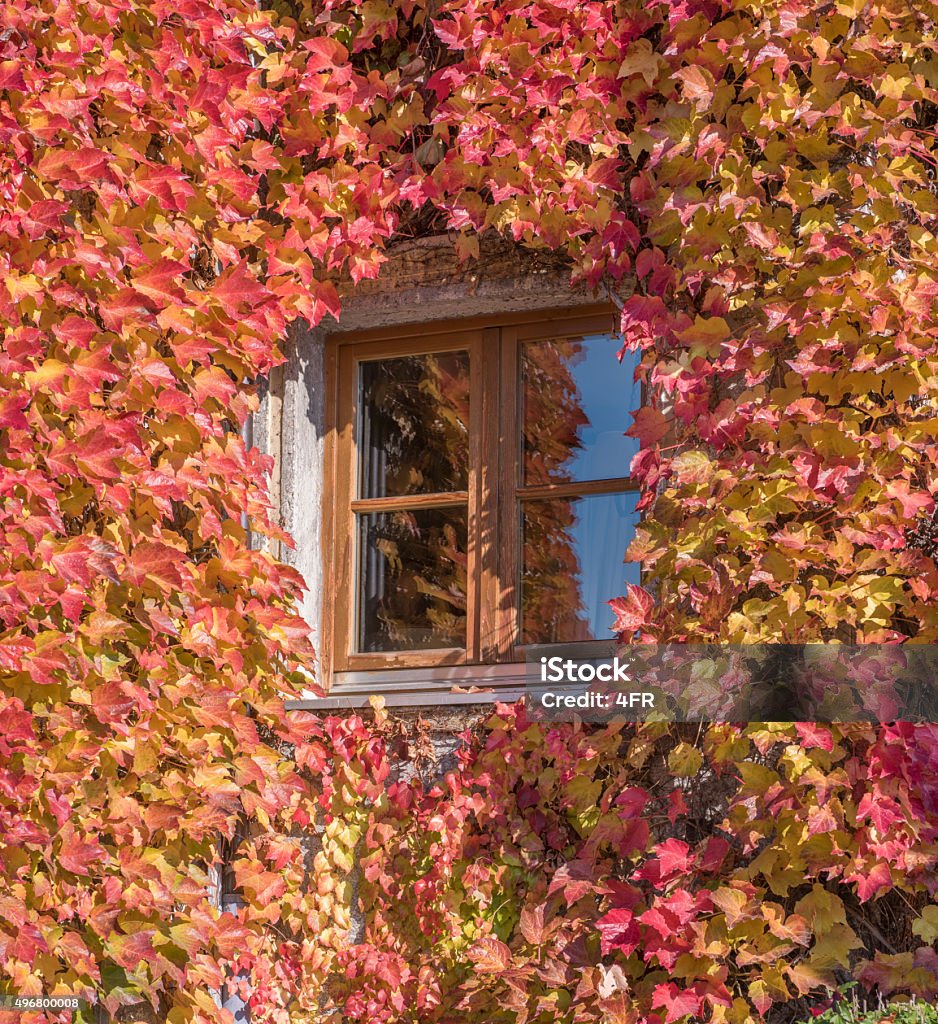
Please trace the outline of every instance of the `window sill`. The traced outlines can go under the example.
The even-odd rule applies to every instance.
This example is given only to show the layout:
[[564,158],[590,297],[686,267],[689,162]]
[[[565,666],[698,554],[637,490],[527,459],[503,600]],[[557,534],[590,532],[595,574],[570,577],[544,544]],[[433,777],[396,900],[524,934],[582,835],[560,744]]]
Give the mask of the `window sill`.
[[525,663],[484,665],[341,672],[335,675],[329,695],[285,702],[287,710],[337,710],[367,707],[372,693],[384,697],[386,707],[429,707],[514,702],[524,697],[527,677]]

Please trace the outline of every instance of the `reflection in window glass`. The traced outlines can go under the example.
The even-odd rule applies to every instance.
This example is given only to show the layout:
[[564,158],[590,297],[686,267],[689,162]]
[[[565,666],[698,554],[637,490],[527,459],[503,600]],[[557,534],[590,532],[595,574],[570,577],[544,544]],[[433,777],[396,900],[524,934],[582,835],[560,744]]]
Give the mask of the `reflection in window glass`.
[[523,501],[523,522],[521,640],[523,644],[576,642],[611,638],[614,615],[607,602],[624,593],[626,583],[640,583],[640,565],[622,561],[639,519],[636,492],[573,498]]
[[359,497],[368,498],[465,490],[468,482],[469,383],[469,358],[467,352],[445,352],[363,362],[360,368],[360,458]]
[[467,517],[465,509],[416,509],[358,515],[359,559],[358,651],[364,653],[466,646],[467,543]]
[[523,484],[530,485],[628,477],[631,460],[638,449],[637,440],[623,436],[641,402],[640,385],[633,380],[639,354],[627,352],[621,364],[615,358],[622,343],[610,335],[594,335],[563,340],[527,342],[522,348],[523,428]]

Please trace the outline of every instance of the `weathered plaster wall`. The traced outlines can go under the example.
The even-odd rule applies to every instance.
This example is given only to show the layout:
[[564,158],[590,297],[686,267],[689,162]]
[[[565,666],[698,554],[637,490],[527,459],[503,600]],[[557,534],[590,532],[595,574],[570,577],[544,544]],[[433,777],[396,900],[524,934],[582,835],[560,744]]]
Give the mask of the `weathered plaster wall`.
[[295,547],[281,552],[282,558],[302,574],[308,586],[301,611],[313,630],[313,643],[318,646],[322,607],[321,599],[325,569],[322,563],[321,538],[321,511],[323,504],[323,468],[325,405],[324,331],[297,324],[289,339],[288,362],[284,367],[281,408],[279,470],[281,522],[295,542]]
[[343,306],[340,320],[322,325],[327,332],[357,330],[446,319],[528,311],[560,306],[594,303],[602,297],[585,288],[571,289],[569,265],[552,253],[529,252],[498,237],[481,239],[479,258],[460,265],[449,236],[438,236],[400,243],[393,248],[377,279],[360,282],[353,287],[349,282],[339,283]]

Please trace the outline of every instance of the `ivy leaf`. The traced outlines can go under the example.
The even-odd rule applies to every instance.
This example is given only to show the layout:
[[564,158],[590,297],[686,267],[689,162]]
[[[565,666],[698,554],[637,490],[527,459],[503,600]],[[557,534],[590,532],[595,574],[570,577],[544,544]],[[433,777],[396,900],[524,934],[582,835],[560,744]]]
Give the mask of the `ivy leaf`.
[[478,972],[482,974],[497,974],[505,971],[509,968],[511,961],[511,954],[507,945],[494,937],[489,936],[478,940],[469,950],[469,956]]
[[668,767],[671,774],[678,777],[692,777],[699,772],[703,763],[703,756],[695,747],[687,743],[679,743],[668,756]]
[[641,587],[633,584],[628,584],[625,596],[613,599],[608,602],[616,616],[613,628],[616,633],[630,633],[640,628],[646,621],[654,603],[654,597]]
[[161,591],[168,593],[182,585],[182,576],[180,569],[181,556],[178,551],[162,543],[145,541],[136,545],[128,560],[126,579],[135,586],[143,586],[149,582],[154,582]]
[[624,908],[614,908],[601,917],[596,923],[596,927],[600,934],[602,955],[607,955],[613,951],[619,951],[625,956],[631,955],[638,947],[641,941],[641,932],[639,924],[631,910]]
[[633,422],[625,432],[627,436],[637,438],[642,447],[650,447],[662,439],[669,433],[670,425],[667,419],[660,410],[649,406],[644,406],[633,414]]
[[79,835],[71,824],[66,823],[60,833],[60,844],[57,858],[58,862],[64,869],[77,875],[88,876],[90,866],[105,861],[107,857],[106,852],[96,840]]
[[525,907],[522,911],[520,917],[519,928],[526,941],[535,946],[540,946],[544,941],[547,934],[545,927],[545,913],[543,904],[533,907]]
[[925,943],[934,943],[938,938],[938,906],[931,905],[924,908],[920,916],[912,923],[912,933],[922,938]]
[[115,567],[116,549],[98,537],[83,535],[67,542],[61,549],[51,556],[51,562],[61,577],[68,583],[77,583],[87,588],[96,578],[103,577],[117,583],[118,577]]
[[652,1002],[652,1007],[665,1009],[665,1024],[669,1024],[686,1016],[696,1016],[701,1012],[703,1005],[703,998],[693,989],[682,989],[674,982],[656,985]]
[[808,921],[814,932],[822,934],[828,932],[837,925],[846,925],[846,914],[843,902],[837,895],[826,890],[819,884],[815,882],[810,893],[803,897],[795,904],[794,913]]

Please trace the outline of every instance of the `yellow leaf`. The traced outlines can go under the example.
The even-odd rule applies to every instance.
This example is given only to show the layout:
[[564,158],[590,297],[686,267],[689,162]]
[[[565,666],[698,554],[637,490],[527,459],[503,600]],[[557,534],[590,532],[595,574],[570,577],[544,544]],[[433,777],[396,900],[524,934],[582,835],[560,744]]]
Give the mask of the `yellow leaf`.
[[804,918],[808,921],[815,933],[822,934],[831,930],[837,925],[846,925],[846,916],[843,903],[839,897],[827,891],[820,885],[815,883],[811,892],[798,901],[794,908],[794,913]]
[[698,315],[693,324],[677,335],[680,340],[687,344],[700,347],[702,353],[714,355],[718,353],[721,345],[730,335],[730,329],[725,319],[721,317],[714,317],[704,318]]
[[713,1005],[711,1018],[712,1024],[752,1024],[753,1020],[751,1009],[747,1001],[741,997],[736,997],[733,1001],[732,1007],[726,1007],[720,1004]]
[[641,75],[649,86],[654,85],[658,73],[659,59],[652,49],[651,42],[641,37],[634,43],[625,59],[620,66],[617,77],[621,78],[637,74]]
[[157,753],[153,746],[140,736],[135,738],[134,746],[133,770],[136,775],[141,776],[145,775],[152,771],[156,766],[157,762]]
[[672,750],[668,757],[668,766],[672,775],[682,777],[690,777],[696,775],[699,771],[703,762],[703,758],[699,750],[688,743],[682,742]]
[[43,285],[37,276],[29,274],[15,277],[9,275],[5,281],[9,293],[14,302],[18,302],[23,298],[42,295]]
[[804,996],[813,990],[820,988],[832,989],[836,987],[836,979],[832,973],[818,968],[807,963],[801,963],[787,968],[787,973],[800,995]]
[[699,450],[691,450],[678,454],[672,462],[672,470],[677,478],[682,483],[706,483],[713,474],[713,464],[707,454]]
[[456,250],[459,261],[463,262],[468,259],[478,259],[480,252],[478,235],[474,233],[460,233],[457,237],[455,243]]
[[749,762],[740,762],[737,766],[746,790],[764,793],[774,784],[780,781],[777,773],[767,767]]
[[816,968],[823,969],[849,966],[850,956],[851,951],[862,947],[862,943],[852,928],[845,924],[836,924],[818,938],[810,953],[809,962]]
[[912,928],[913,933],[923,939],[925,943],[931,944],[938,940],[938,905],[932,905],[925,908],[919,918],[913,923]]
[[796,575],[796,569],[792,561],[776,549],[770,549],[763,555],[761,564],[762,568],[776,580],[782,582],[790,582],[794,580]]
[[893,63],[887,68],[880,85],[879,90],[880,94],[892,99],[912,98],[909,93],[912,82],[911,74],[908,67],[903,64]]
[[47,386],[54,383],[58,383],[68,372],[68,367],[59,360],[49,358],[43,361],[37,370],[25,373],[25,380],[30,390]]
[[756,915],[756,911],[749,895],[737,889],[724,886],[716,890],[712,895],[712,901],[716,907],[724,913],[727,927],[732,929],[738,922],[752,920]]

